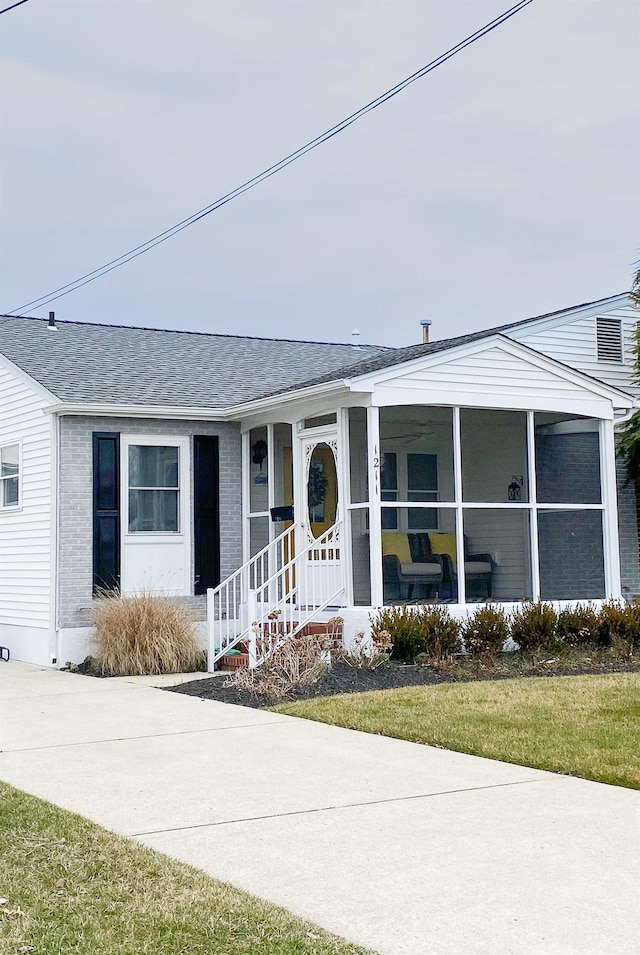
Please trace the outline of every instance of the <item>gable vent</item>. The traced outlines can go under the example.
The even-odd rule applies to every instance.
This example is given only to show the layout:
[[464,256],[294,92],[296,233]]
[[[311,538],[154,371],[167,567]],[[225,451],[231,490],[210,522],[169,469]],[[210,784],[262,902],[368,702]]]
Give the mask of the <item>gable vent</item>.
[[622,363],[623,359],[622,326],[621,319],[615,319],[596,317],[597,360],[599,361]]

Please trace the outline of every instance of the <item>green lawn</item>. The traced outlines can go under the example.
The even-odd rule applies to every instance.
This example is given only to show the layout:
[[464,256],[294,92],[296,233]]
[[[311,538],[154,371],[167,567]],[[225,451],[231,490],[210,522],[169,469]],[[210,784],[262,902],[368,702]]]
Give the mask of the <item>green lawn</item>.
[[0,896],[8,900],[0,908],[0,954],[7,955],[196,955],[364,955],[364,950],[333,937],[283,911],[214,880],[196,870],[128,840],[120,838],[83,819],[0,783]]
[[614,674],[610,675],[534,678],[438,685],[319,698],[277,706],[278,712],[463,752],[623,786],[640,789],[640,674]]

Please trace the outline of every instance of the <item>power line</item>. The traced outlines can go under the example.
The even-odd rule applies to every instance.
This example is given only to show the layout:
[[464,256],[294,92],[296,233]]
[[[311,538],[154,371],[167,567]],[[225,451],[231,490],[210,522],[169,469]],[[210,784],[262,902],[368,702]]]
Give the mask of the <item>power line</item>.
[[9,6],[1,10],[0,9],[0,14],[5,13],[9,11],[22,4],[27,2],[27,0],[18,0],[18,2],[16,2]]
[[478,40],[505,22],[534,0],[521,0],[512,7],[391,88],[287,156],[208,205],[148,240],[96,269],[5,314],[14,314],[33,306],[40,308],[92,282],[129,262],[172,237],[282,170],[325,142],[342,132],[363,116],[377,108]]

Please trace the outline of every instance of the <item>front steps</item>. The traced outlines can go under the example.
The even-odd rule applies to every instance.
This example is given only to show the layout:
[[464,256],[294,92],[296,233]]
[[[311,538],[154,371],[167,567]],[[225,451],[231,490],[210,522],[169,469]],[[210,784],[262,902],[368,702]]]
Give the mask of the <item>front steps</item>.
[[[323,636],[330,637],[332,641],[332,650],[342,647],[343,626],[341,618],[335,618],[341,622],[311,622],[305,625],[299,633],[293,639],[306,636]],[[216,664],[216,670],[233,671],[240,668],[249,668],[249,655],[246,643],[240,643],[236,652],[231,651],[220,658]],[[284,636],[282,625],[273,620],[269,625],[269,635],[273,637]],[[297,624],[293,622],[290,629],[294,629]]]

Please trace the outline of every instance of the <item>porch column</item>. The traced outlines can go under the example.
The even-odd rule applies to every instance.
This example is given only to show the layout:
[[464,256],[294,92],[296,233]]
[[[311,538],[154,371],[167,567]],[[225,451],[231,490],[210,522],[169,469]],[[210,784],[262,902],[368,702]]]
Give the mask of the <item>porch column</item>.
[[353,605],[352,519],[352,513],[350,509],[351,499],[350,449],[348,408],[339,408],[337,412],[338,436],[338,516],[342,518],[343,526],[341,537],[341,558],[345,605],[349,606]]
[[466,604],[465,548],[464,543],[464,512],[462,507],[463,497],[461,431],[460,406],[454,406],[453,411],[453,439],[454,461],[454,479],[456,508],[455,512],[456,524],[456,549],[457,603]]
[[250,431],[244,431],[242,435],[241,481],[242,531],[242,543],[243,549],[242,562],[244,563],[249,559],[250,551],[250,522],[249,518],[250,506]]
[[617,501],[615,436],[614,431],[614,422],[610,420],[600,419],[599,423],[600,449],[600,464],[603,511],[603,533],[605,588],[605,596],[619,599],[621,595],[621,580]]
[[379,407],[375,406],[367,407],[368,473],[369,494],[370,562],[371,601],[373,607],[382,606],[384,601],[383,588],[381,508],[380,475]]
[[539,547],[538,528],[537,489],[535,436],[535,415],[534,411],[527,411],[527,452],[529,501],[530,551],[532,599],[537,602],[541,596],[540,583]]

